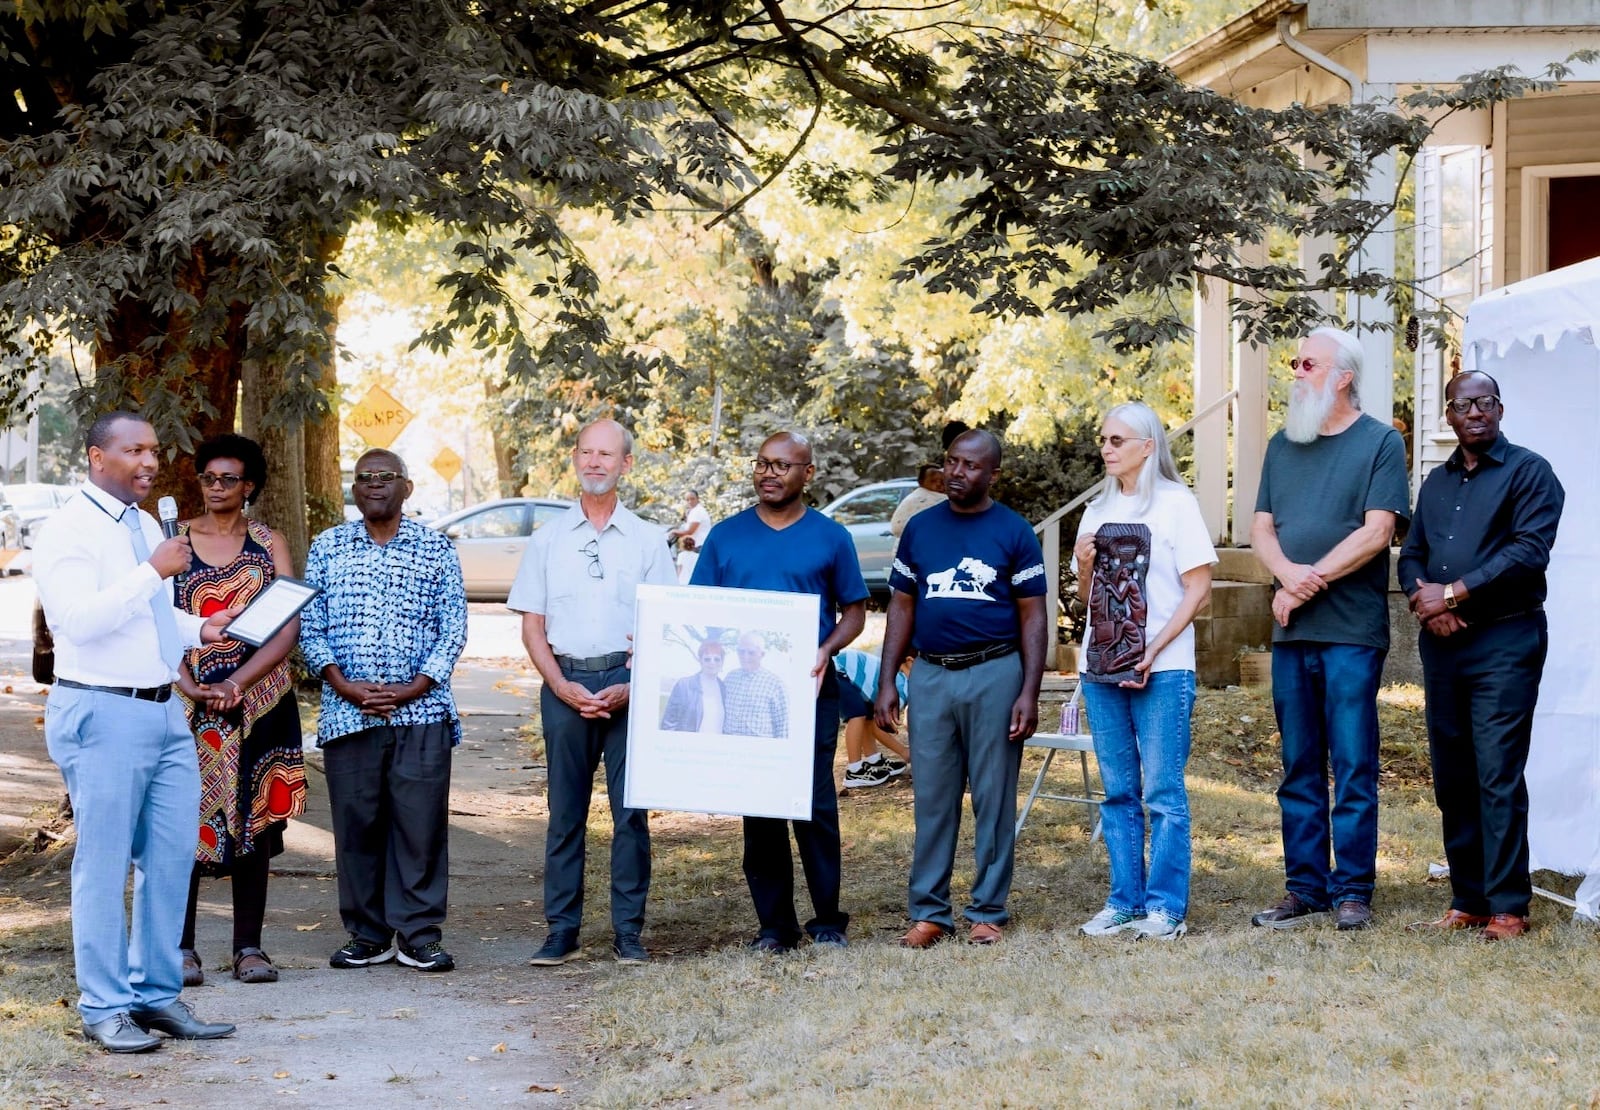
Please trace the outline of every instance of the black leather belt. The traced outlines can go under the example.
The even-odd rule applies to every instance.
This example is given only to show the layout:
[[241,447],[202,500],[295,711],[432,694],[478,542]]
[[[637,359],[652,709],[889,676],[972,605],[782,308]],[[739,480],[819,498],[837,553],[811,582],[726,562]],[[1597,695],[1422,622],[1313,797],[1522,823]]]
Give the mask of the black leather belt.
[[989,660],[1003,657],[1015,653],[1019,646],[1014,642],[1000,642],[962,652],[950,653],[918,652],[920,658],[933,664],[949,670],[957,670],[966,669]]
[[564,671],[601,672],[624,666],[629,661],[629,652],[623,651],[600,656],[582,658],[567,656],[557,656],[558,662]]
[[157,703],[169,701],[173,687],[169,684],[148,688],[138,688],[89,684],[63,678],[57,678],[55,684],[64,687],[88,691],[107,693]]

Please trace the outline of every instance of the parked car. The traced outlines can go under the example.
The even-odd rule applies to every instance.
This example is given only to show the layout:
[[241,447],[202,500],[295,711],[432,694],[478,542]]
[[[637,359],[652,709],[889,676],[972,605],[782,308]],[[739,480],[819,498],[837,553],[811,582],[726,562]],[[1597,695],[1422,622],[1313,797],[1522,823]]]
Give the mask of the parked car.
[[43,483],[18,483],[5,486],[4,496],[19,517],[20,546],[31,548],[41,527],[50,516],[76,492],[77,486]]
[[899,504],[917,485],[916,478],[904,478],[862,486],[846,493],[819,510],[847,528],[855,545],[861,571],[873,596],[881,601],[889,595],[889,568],[897,542],[889,527],[892,515]]
[[522,556],[533,532],[565,511],[571,505],[568,501],[546,498],[507,498],[487,502],[450,513],[431,522],[429,526],[441,531],[452,540],[459,557],[469,600],[503,601],[507,598]]

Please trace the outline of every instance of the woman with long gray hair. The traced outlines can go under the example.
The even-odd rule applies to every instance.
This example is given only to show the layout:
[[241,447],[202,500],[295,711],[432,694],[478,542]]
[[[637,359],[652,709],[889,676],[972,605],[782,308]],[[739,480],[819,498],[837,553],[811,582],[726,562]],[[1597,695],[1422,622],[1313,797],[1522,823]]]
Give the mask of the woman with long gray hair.
[[[1185,934],[1190,870],[1190,825],[1184,773],[1190,749],[1195,683],[1194,617],[1209,598],[1215,553],[1196,499],[1176,471],[1163,423],[1146,404],[1131,402],[1114,407],[1103,420],[1099,442],[1107,477],[1098,495],[1084,510],[1075,547],[1080,597],[1088,607],[1079,677],[1105,793],[1102,817],[1112,883],[1105,907],[1079,930],[1092,937],[1122,934],[1171,939]],[[1148,868],[1145,853],[1146,809],[1150,827]]]

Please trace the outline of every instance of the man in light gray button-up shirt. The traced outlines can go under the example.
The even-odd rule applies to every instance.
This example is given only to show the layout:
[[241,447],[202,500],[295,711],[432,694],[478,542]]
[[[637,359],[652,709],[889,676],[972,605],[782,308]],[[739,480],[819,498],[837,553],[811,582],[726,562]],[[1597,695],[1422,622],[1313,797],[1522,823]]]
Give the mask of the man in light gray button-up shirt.
[[572,457],[582,492],[577,504],[533,534],[507,603],[522,616],[522,640],[542,678],[541,717],[548,769],[548,816],[544,893],[549,935],[531,963],[554,966],[579,956],[586,826],[595,771],[603,756],[614,829],[611,854],[611,908],[617,959],[634,964],[650,959],[640,940],[651,869],[647,812],[623,807],[630,644],[636,591],[640,583],[675,584],[676,576],[662,529],[639,519],[620,503],[615,486],[632,467],[632,435],[614,420],[598,420],[581,429]]

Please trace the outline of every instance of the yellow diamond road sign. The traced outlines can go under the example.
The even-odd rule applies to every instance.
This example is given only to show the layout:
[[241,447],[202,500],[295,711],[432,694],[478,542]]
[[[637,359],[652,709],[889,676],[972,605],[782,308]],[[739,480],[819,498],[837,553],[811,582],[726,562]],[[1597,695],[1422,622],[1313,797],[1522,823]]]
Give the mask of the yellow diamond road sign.
[[374,448],[389,448],[414,415],[380,385],[374,385],[347,415],[346,425]]
[[461,473],[463,459],[449,447],[444,447],[432,461],[431,465],[449,484]]

